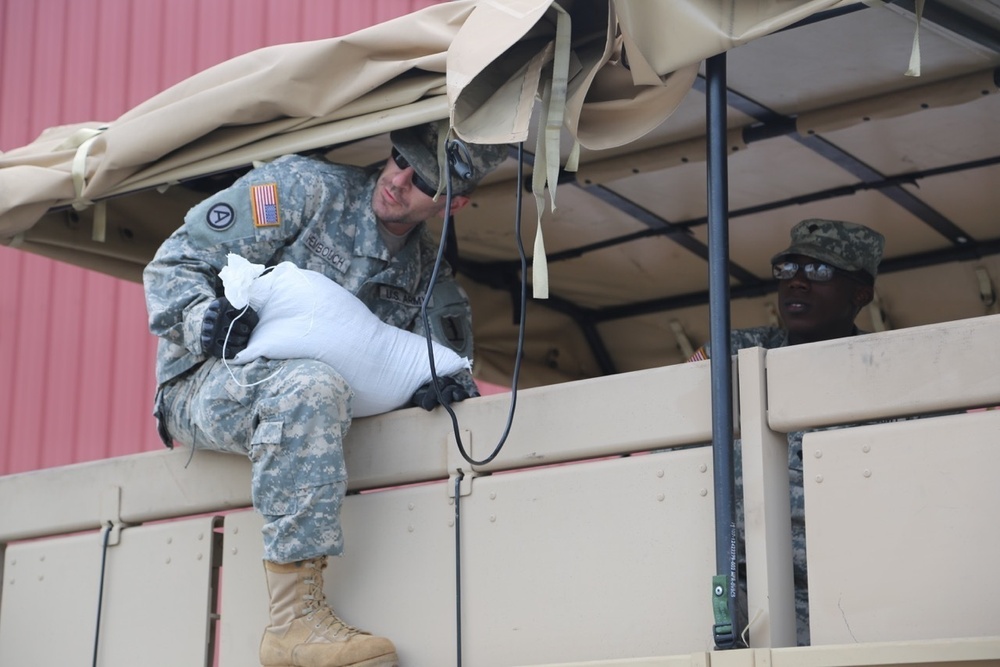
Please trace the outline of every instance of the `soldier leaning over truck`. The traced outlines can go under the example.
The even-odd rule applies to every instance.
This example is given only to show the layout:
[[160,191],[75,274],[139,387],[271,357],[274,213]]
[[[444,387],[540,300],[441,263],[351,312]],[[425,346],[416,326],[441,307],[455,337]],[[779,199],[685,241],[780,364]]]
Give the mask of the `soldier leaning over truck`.
[[[162,245],[143,275],[151,331],[158,336],[156,416],[164,442],[243,454],[252,462],[252,504],[263,516],[264,566],[270,599],[270,621],[260,645],[263,666],[316,667],[391,667],[399,664],[393,642],[349,626],[336,616],[324,598],[322,574],[329,556],[343,552],[340,509],[348,485],[342,443],[352,420],[352,389],[335,369],[315,359],[272,360],[262,357],[244,365],[225,363],[247,345],[256,322],[252,311],[238,311],[218,292],[217,277],[231,252],[268,267],[286,261],[324,274],[360,298],[384,323],[423,334],[420,303],[426,290],[432,289],[436,301],[450,306],[447,313],[427,311],[435,340],[471,357],[471,314],[467,300],[447,266],[442,267],[437,284],[430,286],[436,246],[426,231],[425,219],[444,214],[446,198],[439,195],[442,173],[437,162],[444,134],[435,123],[391,132],[392,154],[380,171],[333,164],[321,159],[290,155],[250,171],[231,187],[204,200],[189,211],[182,226]],[[465,146],[467,171],[452,180],[451,214],[465,206],[477,182],[506,159],[507,146]],[[446,403],[478,395],[469,370],[438,379]],[[437,392],[425,384],[411,400],[428,411],[438,404]]]

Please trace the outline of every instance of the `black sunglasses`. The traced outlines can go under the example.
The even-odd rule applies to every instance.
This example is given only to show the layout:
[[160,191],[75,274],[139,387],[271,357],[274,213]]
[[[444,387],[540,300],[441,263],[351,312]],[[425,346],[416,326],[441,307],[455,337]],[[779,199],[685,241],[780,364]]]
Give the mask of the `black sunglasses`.
[[772,267],[773,277],[779,280],[788,280],[794,278],[801,268],[804,272],[807,279],[814,282],[827,282],[833,279],[836,268],[824,263],[808,263],[800,265],[799,263],[786,261],[773,264]]
[[802,269],[807,279],[813,282],[828,282],[832,280],[835,274],[839,273],[849,279],[864,284],[869,284],[865,278],[852,272],[839,269],[826,263],[816,262],[801,264],[794,262],[787,261],[772,264],[772,272],[775,279],[782,280],[790,280]]
[[[430,186],[414,169],[411,180],[414,187],[427,196],[433,198],[437,195],[437,189]],[[391,156],[393,161],[400,170],[404,170],[412,166],[398,151],[394,146],[391,151]]]

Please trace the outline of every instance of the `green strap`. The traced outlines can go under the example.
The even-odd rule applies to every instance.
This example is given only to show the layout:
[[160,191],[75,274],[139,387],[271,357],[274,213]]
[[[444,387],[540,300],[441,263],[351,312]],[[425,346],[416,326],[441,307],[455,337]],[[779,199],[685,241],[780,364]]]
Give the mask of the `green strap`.
[[724,575],[715,575],[712,580],[712,600],[715,624],[713,628],[717,646],[721,645],[719,640],[727,638],[731,641],[733,632],[733,621],[730,613],[728,577]]

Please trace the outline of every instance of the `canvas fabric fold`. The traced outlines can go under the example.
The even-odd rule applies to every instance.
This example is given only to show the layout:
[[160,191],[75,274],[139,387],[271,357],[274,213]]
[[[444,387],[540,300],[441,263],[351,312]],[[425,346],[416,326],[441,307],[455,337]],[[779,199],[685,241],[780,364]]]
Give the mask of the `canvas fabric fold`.
[[[31,230],[51,208],[89,209],[92,202],[153,188],[165,189],[177,181],[356,138],[363,138],[421,122],[449,119],[457,136],[477,143],[505,143],[525,140],[536,121],[546,137],[543,160],[550,189],[561,164],[572,168],[580,146],[595,149],[624,145],[666,121],[690,88],[702,59],[839,3],[832,0],[751,3],[697,1],[659,3],[625,0],[469,0],[439,4],[343,37],[269,47],[228,60],[178,83],[113,120],[48,129],[33,144],[0,155],[0,241],[34,251],[45,243]],[[116,210],[130,207],[108,205],[107,220],[84,209],[95,230],[85,238],[63,235],[53,255],[91,265],[107,227],[109,244]],[[116,263],[156,245],[153,238],[141,249],[107,251]],[[154,223],[156,237],[181,220]],[[547,108],[538,111],[538,99],[547,98]],[[623,67],[623,47],[631,68]],[[564,132],[572,141],[559,145]],[[132,256],[143,264],[149,257]]]

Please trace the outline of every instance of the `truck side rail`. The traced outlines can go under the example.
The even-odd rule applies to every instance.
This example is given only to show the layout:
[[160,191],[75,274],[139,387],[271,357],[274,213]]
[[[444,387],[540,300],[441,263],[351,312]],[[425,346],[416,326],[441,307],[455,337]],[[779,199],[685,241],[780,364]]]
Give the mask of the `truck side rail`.
[[1000,465],[1000,411],[989,409],[1000,405],[1000,317],[992,316],[774,350],[743,350],[739,356],[750,613],[761,612],[754,645],[791,645],[788,580],[789,554],[785,433],[804,430],[803,461],[812,645],[1000,636],[1000,622],[995,610],[1000,584],[995,564],[1000,558],[1000,538],[988,526],[1000,504],[1000,487],[993,478]]
[[[782,665],[995,664],[1000,658],[1000,629],[991,611],[1000,590],[995,566],[1000,550],[988,524],[1000,498],[987,478],[1000,462],[1000,411],[979,410],[1000,403],[1000,315],[795,348],[741,351],[737,363],[739,431],[742,439],[751,649],[712,652],[711,576],[715,573],[709,363],[686,364],[521,391],[514,427],[501,455],[484,467],[471,466],[457,451],[451,422],[442,411],[402,410],[355,422],[345,444],[351,491],[342,510],[347,549],[328,569],[327,594],[348,622],[393,638],[407,666],[455,664],[460,638],[463,660],[477,667],[564,665]],[[4,549],[3,589],[0,595],[0,664],[88,664],[96,645],[100,665],[253,665],[266,613],[258,517],[250,508],[248,461],[234,455],[180,448],[0,478],[0,544]],[[795,647],[788,521],[787,431],[827,428],[804,436],[813,647]],[[464,445],[476,460],[490,454],[506,418],[509,397],[495,394],[456,405]],[[42,627],[63,627],[59,642],[41,641]],[[924,415],[928,418],[853,427],[849,424]]]
[[[458,454],[451,422],[443,411],[408,409],[356,421],[345,442],[351,489],[342,510],[347,552],[328,569],[327,588],[335,607],[349,622],[392,637],[407,665],[436,665],[456,662],[456,597],[461,586],[463,658],[471,665],[502,665],[711,650],[711,580],[714,558],[710,386],[708,366],[681,365],[519,392],[516,420],[502,452],[490,465],[474,468]],[[261,562],[260,517],[249,508],[249,464],[238,456],[182,449],[135,455],[0,478],[0,506],[27,508],[0,516],[0,541],[6,544],[3,594],[0,598],[0,664],[31,651],[45,664],[84,664],[94,642],[94,620],[101,590],[104,594],[99,646],[102,665],[209,665],[218,647],[217,665],[253,665],[267,611]],[[476,459],[489,455],[502,430],[510,397],[498,394],[457,404],[463,443]],[[50,623],[71,625],[74,630],[58,643],[39,642],[35,624],[44,615]],[[169,643],[149,630],[168,627]],[[100,582],[101,558],[106,557],[106,582]],[[461,559],[461,582],[456,581],[456,553]],[[629,633],[608,632],[625,621]]]

